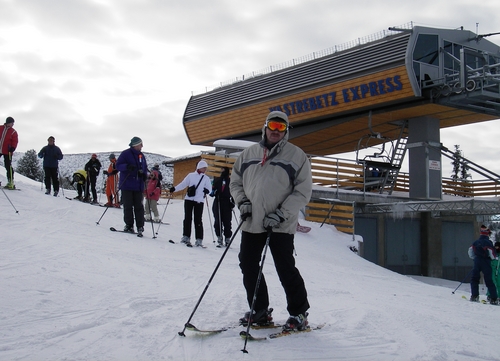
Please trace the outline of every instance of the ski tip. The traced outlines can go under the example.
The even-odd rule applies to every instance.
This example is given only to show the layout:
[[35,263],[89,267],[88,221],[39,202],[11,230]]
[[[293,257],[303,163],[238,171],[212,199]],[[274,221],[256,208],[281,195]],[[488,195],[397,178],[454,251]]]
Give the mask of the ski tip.
[[175,242],[174,241],[170,239],[169,242],[170,243],[175,244]]

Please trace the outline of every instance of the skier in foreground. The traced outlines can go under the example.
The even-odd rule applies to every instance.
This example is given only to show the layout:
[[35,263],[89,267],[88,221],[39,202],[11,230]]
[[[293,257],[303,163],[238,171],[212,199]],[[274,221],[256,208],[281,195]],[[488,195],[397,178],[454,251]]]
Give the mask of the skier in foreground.
[[[290,316],[282,329],[287,331],[304,330],[308,324],[307,318],[309,306],[305,284],[295,264],[293,253],[294,247],[294,235],[298,221],[299,211],[309,202],[312,191],[312,179],[310,163],[305,153],[299,148],[288,142],[289,126],[287,114],[279,111],[273,111],[267,117],[262,130],[262,141],[244,150],[234,164],[230,186],[231,193],[243,219],[241,243],[239,256],[240,266],[243,276],[243,283],[246,290],[248,303],[251,307],[259,270],[259,264],[267,236],[267,230],[272,229],[269,245],[280,281],[285,291],[288,311]],[[272,320],[267,287],[263,274],[255,301],[254,313],[247,312],[240,321],[243,326],[249,323],[266,324]]]

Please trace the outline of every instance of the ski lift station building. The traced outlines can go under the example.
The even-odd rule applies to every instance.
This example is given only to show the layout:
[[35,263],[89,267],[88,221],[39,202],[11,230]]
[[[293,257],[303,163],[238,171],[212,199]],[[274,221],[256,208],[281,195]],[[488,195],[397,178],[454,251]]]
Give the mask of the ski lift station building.
[[[390,145],[390,152],[355,159],[365,169],[377,169],[379,179],[373,187],[356,191],[338,184],[314,188],[314,199],[329,199],[353,202],[355,233],[363,236],[363,256],[371,261],[404,274],[416,274],[460,280],[468,273],[472,265],[466,251],[478,234],[478,225],[494,214],[500,214],[498,199],[459,198],[459,202],[447,200],[443,195],[441,160],[447,150],[440,142],[440,129],[500,119],[500,47],[489,40],[488,35],[480,35],[464,29],[442,29],[408,25],[389,29],[374,35],[245,75],[191,97],[185,110],[183,124],[191,144],[212,146],[217,139],[260,140],[263,122],[270,111],[279,110],[287,113],[291,126],[289,140],[307,153],[311,158],[332,156],[348,152],[359,152],[364,147]],[[395,191],[401,163],[408,154],[408,189],[405,197]],[[482,173],[496,184],[499,180],[497,174]]]

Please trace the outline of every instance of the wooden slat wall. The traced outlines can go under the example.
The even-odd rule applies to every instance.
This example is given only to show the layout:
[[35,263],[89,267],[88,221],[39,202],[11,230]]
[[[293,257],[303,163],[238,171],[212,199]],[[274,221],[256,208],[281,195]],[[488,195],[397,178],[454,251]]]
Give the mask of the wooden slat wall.
[[[310,157],[313,183],[324,187],[355,190],[363,191],[364,186],[363,179],[363,166],[352,161],[321,157]],[[500,197],[500,180],[472,180],[465,182],[460,181],[456,182],[449,179],[443,178],[442,183],[443,193],[463,197],[493,196]],[[236,158],[232,156],[205,153],[200,157],[208,163],[208,168],[206,174],[211,178],[219,176],[223,167],[228,167],[231,173]],[[175,165],[174,180],[174,184],[180,182],[186,174],[193,170],[200,158],[195,158],[184,164],[178,163]],[[398,176],[394,191],[409,192],[409,175],[401,171]],[[162,190],[162,198],[168,197],[168,190]],[[183,194],[178,194],[175,198],[183,196]]]
[[310,202],[306,207],[306,214],[305,219],[309,221],[334,225],[338,231],[350,234],[354,234],[354,203],[331,203],[318,200]]
[[228,167],[231,174],[234,163],[237,159],[234,157],[225,155],[209,154],[203,154],[202,158],[207,162],[208,166],[206,174],[211,178],[220,176],[223,167]]

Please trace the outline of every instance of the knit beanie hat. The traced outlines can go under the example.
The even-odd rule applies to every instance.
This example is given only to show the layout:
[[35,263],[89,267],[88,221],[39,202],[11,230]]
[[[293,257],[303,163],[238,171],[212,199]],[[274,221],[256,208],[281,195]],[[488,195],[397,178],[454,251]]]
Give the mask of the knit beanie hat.
[[197,170],[201,168],[205,168],[209,166],[208,165],[206,161],[204,160],[200,160],[197,165],[197,169],[196,167]]
[[285,122],[288,126],[289,124],[287,115],[283,112],[279,111],[273,111],[269,113],[266,119],[266,125],[268,121],[272,119],[276,119]]
[[109,156],[109,160],[116,159],[114,152],[113,154],[112,152]]
[[142,144],[142,139],[136,136],[134,136],[131,140],[130,144],[128,145],[132,147]]
[[9,117],[6,118],[5,124],[7,124],[14,123],[14,119],[13,118],[9,116]]

